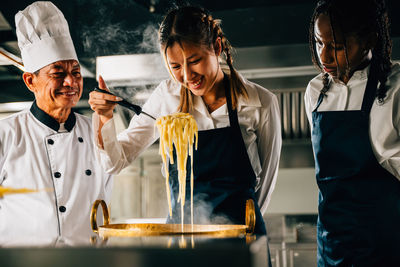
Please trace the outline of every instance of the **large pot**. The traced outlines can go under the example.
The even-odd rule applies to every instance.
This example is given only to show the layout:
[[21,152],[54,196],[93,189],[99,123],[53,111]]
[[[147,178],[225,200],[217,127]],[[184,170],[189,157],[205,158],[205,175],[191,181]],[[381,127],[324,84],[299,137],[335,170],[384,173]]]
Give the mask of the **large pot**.
[[[235,237],[248,234],[251,235],[254,231],[256,217],[255,214],[254,203],[252,199],[246,200],[246,216],[245,221],[246,225],[229,225],[225,224],[217,225],[212,225],[194,224],[192,229],[192,224],[184,224],[182,229],[182,224],[161,224],[153,223],[131,224],[109,224],[110,220],[108,209],[106,203],[102,200],[96,200],[92,207],[90,219],[91,221],[92,230],[97,233],[102,237],[121,236],[133,237],[138,236],[150,236],[173,235],[204,235],[216,237]],[[97,226],[97,208],[101,204],[103,212],[103,219],[104,225],[100,226]]]

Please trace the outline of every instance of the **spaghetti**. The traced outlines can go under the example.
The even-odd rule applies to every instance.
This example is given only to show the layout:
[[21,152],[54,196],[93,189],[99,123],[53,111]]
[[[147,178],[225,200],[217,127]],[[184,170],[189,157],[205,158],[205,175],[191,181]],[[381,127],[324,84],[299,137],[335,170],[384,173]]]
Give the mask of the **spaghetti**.
[[193,184],[194,180],[193,175],[193,145],[196,138],[195,148],[197,151],[198,131],[196,122],[193,116],[187,113],[175,113],[170,115],[164,116],[157,119],[156,124],[160,134],[160,148],[159,152],[162,158],[166,175],[166,186],[170,217],[172,215],[171,198],[171,194],[169,186],[169,175],[167,161],[167,150],[169,154],[170,163],[174,165],[173,148],[175,146],[177,158],[178,178],[179,186],[178,201],[181,205],[181,216],[182,228],[183,230],[184,216],[185,195],[186,189],[186,166],[188,154],[191,158],[191,176],[190,180],[191,192],[191,222],[193,227]]

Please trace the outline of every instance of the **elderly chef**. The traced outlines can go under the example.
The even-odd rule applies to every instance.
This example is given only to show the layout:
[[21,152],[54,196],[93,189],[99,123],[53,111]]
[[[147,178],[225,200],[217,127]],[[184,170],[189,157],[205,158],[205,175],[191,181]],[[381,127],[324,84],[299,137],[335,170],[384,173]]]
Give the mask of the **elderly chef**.
[[35,100],[30,109],[24,110],[0,121],[0,185],[4,187],[38,189],[38,193],[6,195],[0,198],[0,246],[16,242],[19,238],[39,240],[71,240],[74,236],[88,241],[91,234],[90,219],[91,204],[98,198],[108,200],[112,182],[111,176],[105,174],[97,163],[91,136],[92,131],[90,119],[74,112],[70,109],[76,105],[82,94],[83,82],[80,67],[66,20],[60,10],[50,2],[35,2],[22,11],[18,12],[15,17],[17,38],[26,72],[22,75],[27,88],[35,94]]

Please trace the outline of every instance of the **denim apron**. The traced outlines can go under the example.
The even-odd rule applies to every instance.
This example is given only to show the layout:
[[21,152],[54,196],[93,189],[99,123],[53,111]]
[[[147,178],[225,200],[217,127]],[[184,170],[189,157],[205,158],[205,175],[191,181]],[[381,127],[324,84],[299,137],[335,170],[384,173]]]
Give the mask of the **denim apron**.
[[364,96],[361,110],[352,111],[331,111],[321,112],[317,111],[324,98],[324,93],[320,94],[317,105],[312,114],[313,127],[312,140],[316,164],[316,177],[319,190],[319,214],[317,226],[317,239],[318,249],[317,256],[318,266],[400,266],[400,182],[379,164],[374,155],[369,137],[369,114],[376,95],[377,81],[371,66],[370,74]]
[[[229,81],[225,76],[224,84],[228,110],[230,126],[222,128],[200,131],[198,133],[198,149],[194,151],[193,161],[194,169],[194,207],[193,211],[194,215],[194,223],[231,224],[245,224],[245,208],[247,199],[254,199],[256,218],[255,233],[261,235],[265,235],[266,231],[265,224],[255,197],[255,191],[256,177],[247,153],[246,147],[242,137],[236,110],[232,110]],[[172,209],[173,213],[172,217],[168,217],[168,223],[181,223],[181,207],[177,200],[179,189],[177,165],[175,160],[175,164],[170,164],[169,166]],[[190,223],[190,176],[191,170],[190,157],[188,157],[187,165],[186,192],[186,198],[184,210],[184,219],[185,223]]]

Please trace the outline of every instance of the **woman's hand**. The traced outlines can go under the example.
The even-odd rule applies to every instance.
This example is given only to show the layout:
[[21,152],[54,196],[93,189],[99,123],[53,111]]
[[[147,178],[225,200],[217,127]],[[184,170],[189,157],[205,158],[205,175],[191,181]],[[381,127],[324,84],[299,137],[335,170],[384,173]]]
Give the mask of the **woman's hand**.
[[[92,110],[96,112],[99,116],[99,128],[97,133],[98,137],[98,145],[104,149],[104,146],[102,137],[101,130],[104,124],[113,117],[113,111],[116,105],[115,101],[119,101],[122,100],[118,97],[104,93],[99,92],[95,91],[91,91],[89,95],[89,99],[88,103],[89,103]],[[100,75],[98,84],[99,88],[104,90],[109,91],[102,77]]]
[[[91,91],[89,95],[89,101],[88,101],[92,110],[94,111],[99,115],[101,124],[103,124],[109,120],[113,117],[113,111],[116,105],[115,101],[119,101],[122,100],[118,97],[111,95],[95,91]],[[101,76],[99,76],[99,79],[98,84],[99,88],[108,91],[110,90],[107,87],[105,82]]]

